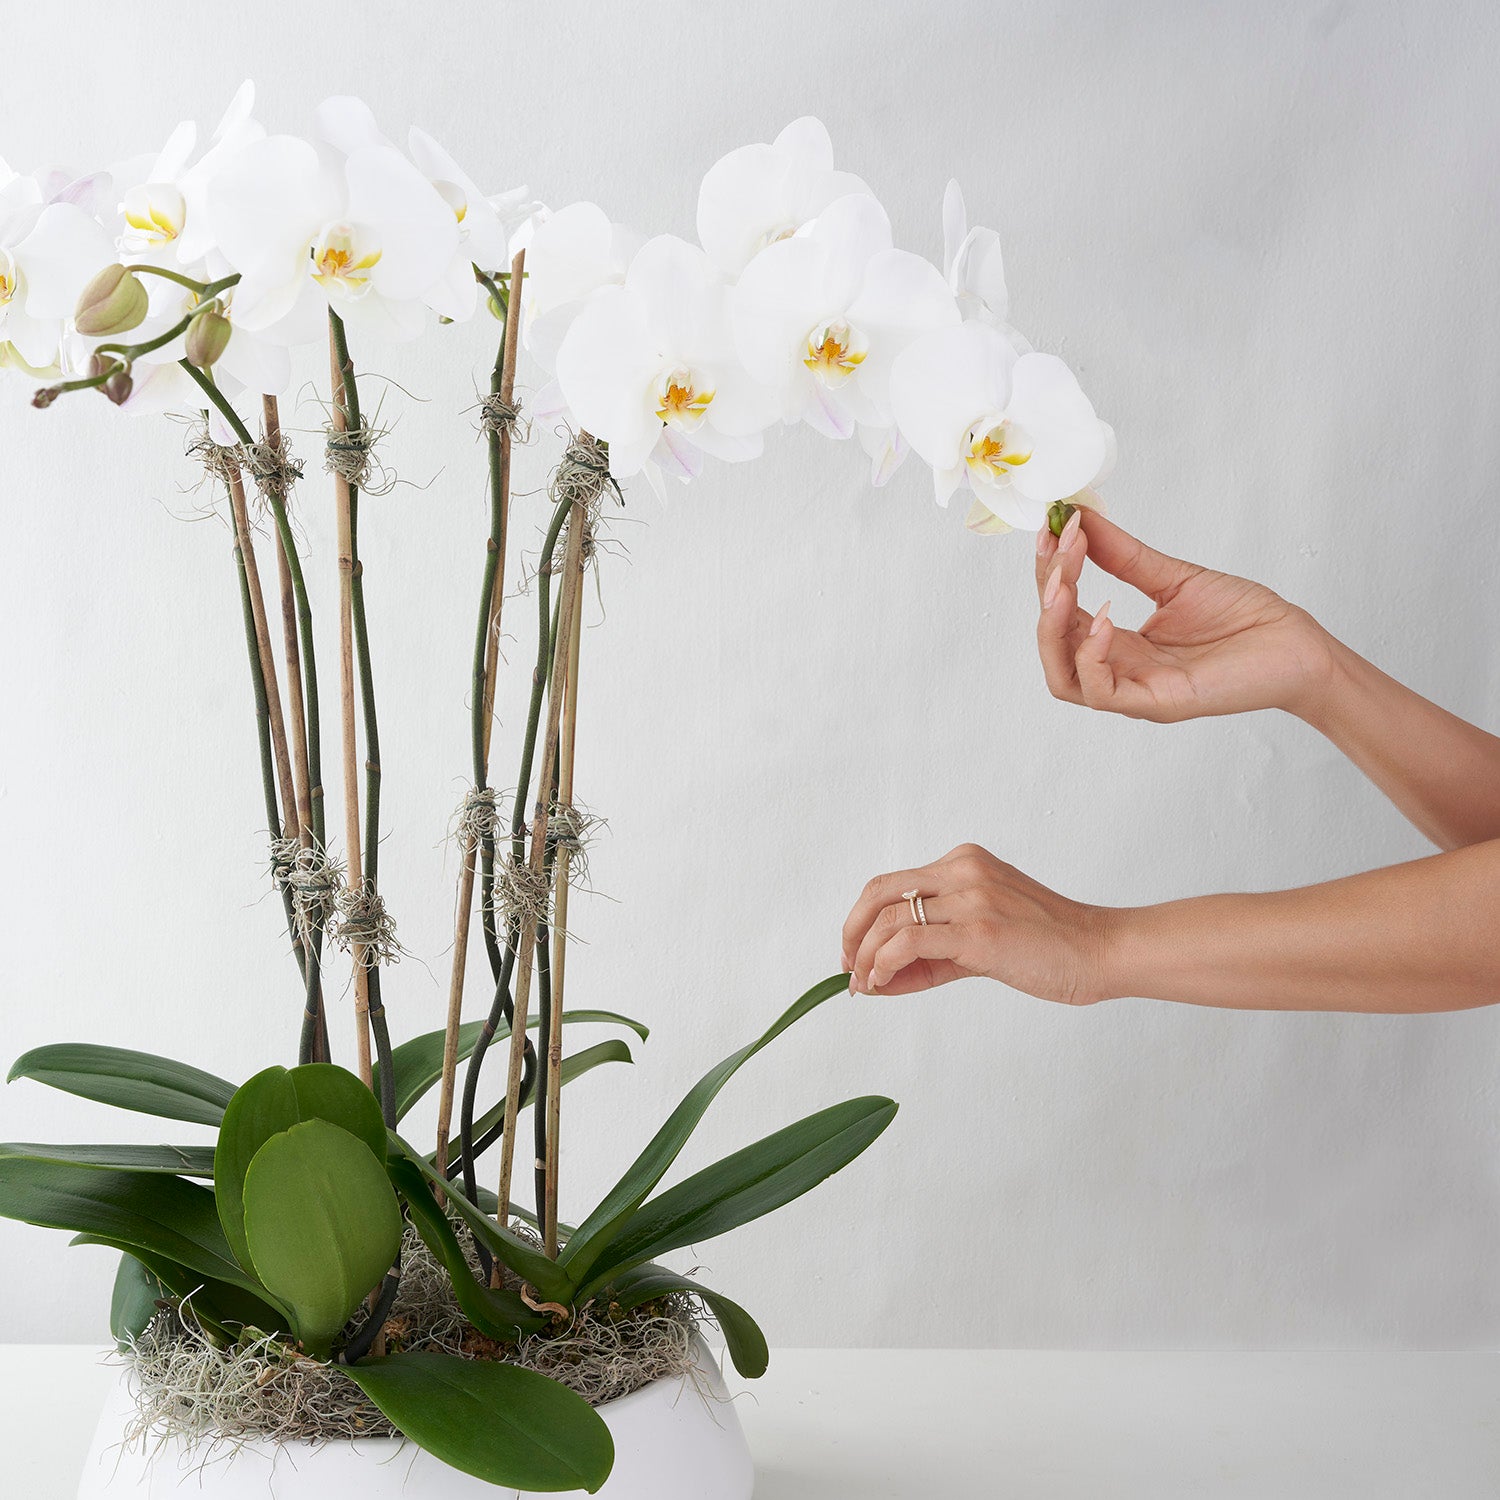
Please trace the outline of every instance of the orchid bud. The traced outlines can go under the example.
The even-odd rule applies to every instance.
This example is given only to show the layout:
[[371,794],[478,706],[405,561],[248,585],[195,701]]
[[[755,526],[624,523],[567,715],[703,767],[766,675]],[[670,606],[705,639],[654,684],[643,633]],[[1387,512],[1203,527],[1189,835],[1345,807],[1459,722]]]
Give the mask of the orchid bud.
[[185,356],[189,363],[206,371],[222,356],[230,340],[232,328],[229,320],[211,303],[194,315],[187,329],[185,343]]
[[1048,526],[1054,536],[1060,537],[1063,530],[1077,507],[1066,501],[1058,501],[1050,505],[1047,514]]
[[91,357],[88,368],[88,377],[93,378],[108,375],[97,388],[103,395],[115,405],[123,405],[132,394],[133,382],[128,365],[113,356],[96,354]]
[[148,295],[140,279],[123,265],[112,264],[96,275],[88,284],[80,297],[75,314],[75,323],[79,332],[87,336],[110,336],[128,332],[142,323],[148,311]]

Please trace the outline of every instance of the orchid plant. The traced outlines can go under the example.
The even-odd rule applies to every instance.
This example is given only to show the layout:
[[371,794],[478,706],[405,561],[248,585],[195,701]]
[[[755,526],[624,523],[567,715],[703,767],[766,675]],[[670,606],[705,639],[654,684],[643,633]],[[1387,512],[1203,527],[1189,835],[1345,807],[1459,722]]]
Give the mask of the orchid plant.
[[[743,1063],[847,983],[839,974],[812,987],[757,1038],[705,1073],[603,1200],[573,1229],[558,1220],[560,1093],[570,1079],[631,1054],[618,1038],[565,1054],[564,1027],[586,1022],[647,1031],[614,1012],[565,1008],[568,906],[590,820],[573,800],[583,581],[601,559],[594,533],[627,479],[694,481],[710,463],[754,459],[776,423],[803,423],[836,440],[858,435],[879,485],[914,451],[932,468],[938,502],[967,486],[975,531],[1060,525],[1067,506],[1091,502],[1114,442],[1066,366],[1011,329],[1002,255],[993,231],[969,227],[956,184],[943,201],[944,265],[895,246],[888,215],[862,180],[836,168],[827,130],[810,117],[720,159],[702,180],[695,243],[668,233],[645,239],[587,202],[548,211],[520,189],[490,195],[423,131],[396,145],[358,99],[326,100],[309,139],[267,131],[246,83],[207,139],[186,123],[156,152],[107,172],[17,174],[0,163],[0,365],[34,384],[33,406],[92,389],[128,412],[198,414],[191,450],[223,494],[233,539],[275,885],[284,911],[300,1006],[296,1060],[235,1083],[142,1051],[75,1041],[28,1052],[10,1073],[140,1113],[213,1127],[215,1145],[0,1147],[0,1212],[121,1250],[113,1329],[125,1348],[165,1309],[224,1343],[269,1335],[302,1358],[339,1364],[399,1431],[459,1468],[511,1487],[597,1489],[612,1462],[608,1430],[585,1401],[503,1356],[522,1339],[561,1330],[589,1306],[617,1315],[670,1294],[692,1294],[715,1320],[744,1375],[765,1369],[767,1344],[748,1312],[655,1258],[733,1228],[795,1198],[860,1155],[896,1112],[889,1099],[854,1099],[820,1111],[659,1192],[660,1184],[714,1097]],[[381,980],[399,948],[380,888],[382,765],[359,524],[378,460],[353,352],[369,343],[443,337],[442,324],[493,317],[497,352],[479,417],[489,455],[489,526],[482,542],[469,690],[471,783],[456,818],[461,862],[446,1024],[393,1047]],[[516,374],[523,344],[546,378],[528,407],[573,431],[551,483],[552,513],[528,578],[537,628],[520,761],[508,807],[490,779],[507,563],[514,564],[511,452],[524,433]],[[324,688],[295,512],[302,472],[280,425],[295,352],[327,341],[326,461],[338,523],[341,839],[329,832],[324,805]],[[445,1269],[464,1316],[502,1355],[472,1358],[406,1350],[386,1327],[410,1230]],[[344,955],[356,1020],[352,1067],[332,1060],[326,1009]],[[533,1207],[512,1197],[521,1120],[529,1107],[536,1164]],[[430,1151],[401,1134],[406,1115],[437,1088],[438,1130]],[[485,960],[483,1014],[468,1017],[470,931],[477,913]],[[504,1083],[485,1092],[483,1063],[494,1047],[505,1051]],[[494,1188],[479,1182],[480,1158],[499,1147]]]

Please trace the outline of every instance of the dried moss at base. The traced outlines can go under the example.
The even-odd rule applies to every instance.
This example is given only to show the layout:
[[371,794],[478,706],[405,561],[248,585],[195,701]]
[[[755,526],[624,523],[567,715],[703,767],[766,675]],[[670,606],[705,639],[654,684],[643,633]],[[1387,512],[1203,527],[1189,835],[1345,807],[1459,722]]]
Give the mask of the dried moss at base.
[[[399,1435],[341,1366],[302,1357],[271,1336],[249,1339],[222,1350],[199,1330],[189,1307],[183,1315],[163,1310],[125,1357],[139,1411],[125,1433],[126,1446],[152,1449],[169,1442],[225,1444],[230,1447],[257,1441],[318,1441]],[[564,1329],[503,1347],[477,1332],[461,1313],[446,1273],[410,1230],[402,1251],[402,1286],[385,1329],[389,1349],[440,1351],[474,1359],[500,1359],[542,1372],[598,1405],[631,1393],[658,1379],[688,1374],[694,1367],[693,1337],[703,1317],[693,1297],[675,1294],[612,1319],[597,1302],[584,1310]]]

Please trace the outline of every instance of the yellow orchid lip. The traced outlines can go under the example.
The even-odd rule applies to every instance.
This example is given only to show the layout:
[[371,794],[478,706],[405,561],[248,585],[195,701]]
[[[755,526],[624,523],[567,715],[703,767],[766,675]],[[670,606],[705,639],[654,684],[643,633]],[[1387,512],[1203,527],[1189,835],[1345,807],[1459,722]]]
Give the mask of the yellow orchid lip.
[[851,378],[865,359],[868,351],[864,339],[843,320],[833,320],[813,330],[808,336],[803,363],[812,374],[830,388],[841,386]]
[[676,369],[663,376],[658,387],[656,402],[656,414],[661,421],[689,434],[700,427],[715,396],[715,389],[699,386],[691,371]]
[[964,461],[973,477],[982,482],[994,485],[1007,484],[1014,471],[1028,462],[1032,455],[1032,450],[1024,434],[1012,423],[1002,418],[997,421],[982,421],[970,429]]
[[19,278],[13,259],[8,252],[0,248],[0,306],[9,304],[17,294]]
[[186,216],[186,206],[180,191],[169,184],[146,185],[130,190],[123,205],[125,222],[142,246],[154,246],[172,243],[182,233]]
[[360,253],[355,245],[353,230],[344,224],[327,229],[312,248],[313,276],[327,291],[336,290],[351,298],[362,297],[370,288],[369,273],[382,257],[378,248]]

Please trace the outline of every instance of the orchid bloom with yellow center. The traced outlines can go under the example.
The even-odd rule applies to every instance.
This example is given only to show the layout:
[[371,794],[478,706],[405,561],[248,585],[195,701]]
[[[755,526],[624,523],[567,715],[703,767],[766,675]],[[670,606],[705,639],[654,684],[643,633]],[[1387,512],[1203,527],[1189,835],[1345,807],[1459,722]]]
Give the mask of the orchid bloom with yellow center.
[[1014,528],[1039,529],[1052,502],[1070,499],[1097,481],[1113,461],[1113,432],[1096,414],[1069,368],[1053,355],[1019,351],[999,328],[986,322],[971,321],[919,338],[898,357],[890,375],[894,416],[910,446],[933,468],[936,500],[945,506],[954,491],[967,485],[975,500],[968,522],[972,529],[989,532]]
[[180,237],[186,225],[187,205],[183,193],[171,183],[146,183],[133,188],[126,193],[122,207],[127,227],[120,241],[121,250],[129,257],[148,254],[171,244]]
[[752,381],[735,357],[728,324],[728,286],[701,249],[672,235],[649,240],[631,260],[621,285],[600,287],[581,303],[558,349],[557,387],[577,423],[609,443],[611,472],[620,478],[644,470],[655,485],[663,473],[686,481],[700,472],[705,454],[734,462],[759,455],[763,431],[778,415],[771,394]]
[[868,352],[868,342],[843,319],[823,323],[808,336],[803,363],[812,374],[825,385],[833,389],[841,387],[855,372],[864,361]]
[[336,223],[325,227],[313,244],[310,252],[314,267],[313,278],[330,294],[353,300],[364,297],[371,289],[370,274],[381,260],[381,249],[371,245],[357,227],[346,223]]

